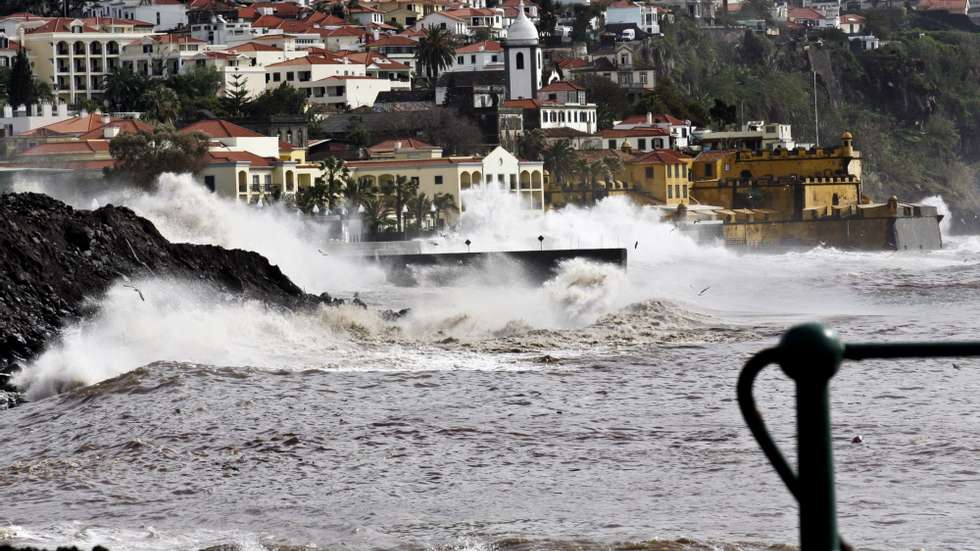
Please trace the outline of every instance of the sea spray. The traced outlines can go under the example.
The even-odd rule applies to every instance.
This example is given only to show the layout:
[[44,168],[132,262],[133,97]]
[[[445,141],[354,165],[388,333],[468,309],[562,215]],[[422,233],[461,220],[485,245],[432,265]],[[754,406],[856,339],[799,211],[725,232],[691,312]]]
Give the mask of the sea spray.
[[51,195],[76,207],[86,209],[98,204],[124,205],[153,222],[162,235],[172,242],[209,244],[258,252],[280,267],[286,275],[306,291],[313,293],[327,292],[333,294],[357,291],[383,283],[385,274],[375,266],[353,258],[326,254],[323,250],[328,241],[326,227],[310,216],[301,216],[277,203],[258,209],[243,202],[225,198],[210,192],[190,175],[162,174],[154,192],[130,187],[98,187],[89,191],[52,184],[40,179],[20,180],[15,186],[15,191],[37,191]]
[[943,237],[948,239],[950,230],[952,226],[952,220],[951,211],[941,195],[935,195],[924,198],[919,202],[922,204],[932,206],[936,208],[939,215],[943,216],[943,218],[940,222],[940,231]]

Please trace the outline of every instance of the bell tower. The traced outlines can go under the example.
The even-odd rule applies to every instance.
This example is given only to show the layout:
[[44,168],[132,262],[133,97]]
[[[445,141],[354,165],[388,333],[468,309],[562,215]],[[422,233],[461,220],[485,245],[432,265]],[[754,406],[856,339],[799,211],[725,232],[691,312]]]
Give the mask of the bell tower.
[[505,69],[507,78],[507,99],[535,99],[538,91],[542,85],[542,55],[539,45],[538,31],[532,22],[528,19],[524,10],[523,0],[521,0],[517,8],[518,12],[513,24],[507,30],[507,36],[504,42]]

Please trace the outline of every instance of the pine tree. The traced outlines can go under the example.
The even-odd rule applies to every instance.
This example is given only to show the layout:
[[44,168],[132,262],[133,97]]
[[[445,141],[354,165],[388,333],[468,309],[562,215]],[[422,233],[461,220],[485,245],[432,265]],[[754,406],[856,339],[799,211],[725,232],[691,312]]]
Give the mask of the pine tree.
[[241,118],[245,116],[245,111],[250,103],[249,94],[244,77],[240,73],[236,72],[233,76],[225,91],[225,95],[222,101],[222,105],[227,114],[233,118]]
[[9,105],[16,107],[22,105],[32,105],[36,99],[36,92],[34,78],[25,50],[22,47],[18,52],[9,75],[9,79],[7,85]]

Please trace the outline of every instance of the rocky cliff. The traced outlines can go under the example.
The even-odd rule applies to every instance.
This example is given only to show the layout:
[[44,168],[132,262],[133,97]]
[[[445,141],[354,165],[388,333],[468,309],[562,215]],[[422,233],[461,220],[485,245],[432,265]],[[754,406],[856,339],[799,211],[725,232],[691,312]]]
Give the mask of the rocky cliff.
[[22,362],[40,353],[51,338],[66,324],[87,314],[84,298],[101,296],[117,279],[153,276],[173,276],[207,282],[224,291],[288,308],[302,307],[332,301],[330,297],[305,294],[276,267],[256,253],[204,245],[175,244],[167,241],[150,222],[127,208],[108,205],[93,211],[76,210],[44,194],[0,194],[0,410],[15,395],[3,393],[14,390],[7,386],[8,375]]

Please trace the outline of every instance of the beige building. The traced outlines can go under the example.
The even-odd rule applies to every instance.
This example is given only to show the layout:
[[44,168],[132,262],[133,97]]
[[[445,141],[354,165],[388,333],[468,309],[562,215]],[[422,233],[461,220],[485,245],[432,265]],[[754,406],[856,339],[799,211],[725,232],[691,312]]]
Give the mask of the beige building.
[[198,132],[208,136],[210,144],[206,167],[198,176],[207,188],[221,195],[250,203],[268,202],[291,198],[301,188],[311,186],[322,173],[318,165],[307,163],[304,149],[280,143],[278,138],[266,136],[226,121],[206,119],[180,130],[184,133]]
[[[415,140],[400,140],[404,144],[416,144],[401,154],[393,151],[384,151],[390,158],[348,162],[353,179],[366,178],[380,187],[402,176],[418,182],[420,192],[432,197],[439,193],[452,195],[458,208],[461,212],[464,208],[461,198],[461,192],[473,189],[490,189],[503,190],[518,194],[529,208],[542,211],[544,207],[543,197],[545,178],[543,163],[535,161],[521,161],[499,146],[484,157],[434,157],[430,148],[418,147]],[[393,140],[392,150],[399,140]],[[381,149],[389,150],[385,142]],[[455,220],[446,220],[451,224]]]
[[161,34],[163,35],[149,35],[124,45],[120,57],[121,66],[128,68],[137,74],[153,78],[165,79],[181,73],[185,64],[193,65],[195,56],[207,49],[207,43],[185,35]]
[[154,24],[134,20],[107,18],[55,18],[33,29],[22,33],[22,42],[32,60],[36,77],[50,83],[58,100],[72,104],[83,98],[100,99],[103,92],[103,81],[106,74],[119,65],[123,46],[152,34]]

